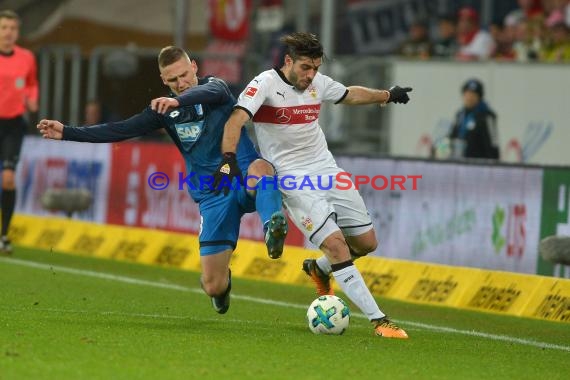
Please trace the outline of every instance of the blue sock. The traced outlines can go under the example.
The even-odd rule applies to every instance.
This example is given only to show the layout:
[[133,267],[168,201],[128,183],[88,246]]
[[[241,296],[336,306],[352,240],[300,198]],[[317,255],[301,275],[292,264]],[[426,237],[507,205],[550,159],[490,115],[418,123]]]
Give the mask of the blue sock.
[[265,231],[273,213],[277,212],[282,210],[282,197],[277,185],[277,181],[272,177],[264,176],[258,183],[256,198],[256,209],[259,214]]

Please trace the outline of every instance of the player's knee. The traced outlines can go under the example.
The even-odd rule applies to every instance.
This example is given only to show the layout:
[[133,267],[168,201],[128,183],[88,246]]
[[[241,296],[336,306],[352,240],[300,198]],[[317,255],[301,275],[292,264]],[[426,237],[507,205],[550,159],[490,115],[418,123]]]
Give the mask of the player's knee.
[[248,175],[259,177],[268,176],[272,176],[275,174],[273,166],[268,162],[261,159],[257,159],[251,163],[248,168]]
[[376,250],[378,246],[378,242],[376,240],[372,240],[370,241],[366,241],[360,244],[355,246],[351,246],[351,255],[359,257],[365,256],[372,252]]
[[344,239],[341,234],[333,234],[325,239],[321,246],[322,249],[326,252],[329,259],[332,263],[338,262],[342,262],[350,259],[349,247]]
[[357,236],[350,236],[346,238],[350,247],[352,257],[358,257],[365,256],[370,253],[375,251],[378,246],[378,241],[375,234],[373,229]]
[[369,242],[367,246],[365,248],[367,251],[366,255],[367,254],[373,252],[378,248],[378,241],[376,240],[372,240],[374,241]]
[[207,295],[211,297],[218,296],[222,294],[226,291],[228,284],[228,280],[227,276],[211,276],[204,275],[206,276],[202,276],[201,282],[202,288]]

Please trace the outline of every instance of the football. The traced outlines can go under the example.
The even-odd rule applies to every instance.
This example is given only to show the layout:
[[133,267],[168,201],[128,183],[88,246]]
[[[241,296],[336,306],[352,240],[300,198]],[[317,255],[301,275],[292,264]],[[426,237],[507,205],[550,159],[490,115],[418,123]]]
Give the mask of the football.
[[339,297],[332,295],[327,295],[325,296],[320,296],[312,302],[307,311],[307,320],[309,328],[314,334],[330,334],[339,335],[344,333],[349,326],[350,312],[348,305]]

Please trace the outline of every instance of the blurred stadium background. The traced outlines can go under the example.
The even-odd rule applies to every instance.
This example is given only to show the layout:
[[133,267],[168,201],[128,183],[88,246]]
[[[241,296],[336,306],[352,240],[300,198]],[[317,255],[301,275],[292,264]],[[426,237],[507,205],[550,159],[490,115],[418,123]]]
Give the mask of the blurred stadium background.
[[[3,0],[0,6],[20,12],[23,19],[22,45],[35,51],[39,60],[42,101],[39,117],[48,115],[76,124],[84,122],[86,102],[99,100],[104,108],[104,119],[123,118],[139,112],[150,96],[164,93],[165,89],[156,74],[155,59],[158,50],[169,43],[186,47],[199,62],[202,74],[215,74],[226,79],[237,93],[259,71],[281,63],[281,52],[276,41],[281,34],[294,30],[308,30],[319,35],[325,46],[330,62],[322,69],[344,82],[386,87],[394,83],[410,83],[420,91],[415,109],[379,110],[375,108],[334,107],[323,115],[323,125],[332,148],[338,153],[359,153],[425,156],[426,136],[435,141],[442,134],[459,104],[459,88],[465,78],[479,76],[487,87],[488,98],[501,119],[501,146],[506,149],[505,160],[546,164],[567,164],[570,158],[548,147],[561,139],[546,136],[556,115],[534,115],[524,108],[527,104],[543,109],[534,96],[545,92],[550,78],[565,80],[565,66],[543,65],[544,61],[569,62],[568,53],[556,60],[547,54],[552,44],[547,21],[551,13],[565,12],[563,1],[545,0],[542,12],[523,18],[516,14],[517,0],[489,1],[416,0],[412,1],[274,1],[270,0],[218,1],[195,0],[185,1],[137,2],[133,0],[109,1],[96,5],[86,0],[61,1]],[[478,12],[481,27],[491,32],[497,42],[482,62],[458,64],[453,50],[442,52],[436,48],[441,40],[439,28],[442,17],[455,17],[462,6],[471,6]],[[522,154],[517,148],[527,148],[531,142],[542,147]],[[545,105],[557,110],[556,93],[549,93],[552,100]],[[418,115],[415,119],[401,119],[399,112]],[[426,28],[427,36],[417,31],[418,24]],[[544,88],[534,86],[534,78],[543,83]],[[506,78],[502,72],[521,72]],[[541,3],[533,0],[525,0],[520,3]],[[534,56],[525,50],[537,49]],[[533,47],[522,48],[530,40]],[[525,61],[533,65],[511,64]],[[438,96],[426,96],[436,91]],[[513,104],[508,108],[502,101]]]
[[[569,273],[542,260],[538,254],[538,240],[567,231],[569,138],[566,88],[570,88],[567,61],[550,62],[546,53],[552,47],[551,14],[568,16],[568,1],[451,1],[445,0],[373,1],[252,1],[106,1],[95,3],[85,0],[55,1],[3,0],[0,8],[13,8],[23,17],[21,44],[35,51],[39,64],[40,112],[30,116],[30,134],[26,140],[19,171],[18,213],[48,215],[38,200],[47,188],[86,187],[95,195],[93,207],[77,216],[83,220],[196,233],[199,222],[197,210],[182,192],[174,190],[150,194],[144,186],[151,169],[163,169],[169,176],[184,170],[182,161],[163,133],[149,136],[144,141],[110,146],[68,144],[66,148],[38,140],[33,120],[49,117],[74,125],[122,119],[141,111],[153,97],[167,94],[156,69],[156,54],[163,45],[176,44],[187,48],[198,61],[200,75],[213,74],[228,80],[236,95],[257,72],[280,64],[283,56],[276,39],[290,30],[307,30],[317,33],[323,41],[328,59],[322,70],[344,83],[384,88],[397,84],[414,86],[413,101],[405,107],[325,107],[320,118],[331,149],[346,170],[363,175],[390,174],[421,174],[420,191],[376,191],[365,185],[362,191],[373,214],[382,245],[377,253],[390,257],[569,277]],[[485,85],[485,98],[498,115],[498,130],[501,160],[449,160],[448,134],[456,111],[461,107],[460,86],[469,78],[478,77]],[[462,57],[454,46],[444,53],[435,51],[441,42],[440,23],[452,19],[465,6],[473,7],[483,30],[491,30],[497,39],[484,58]],[[254,214],[243,221],[242,237],[256,240],[263,238]],[[287,241],[292,245],[309,246],[295,230]],[[532,54],[520,47],[529,41],[540,49]],[[427,34],[414,32],[418,25],[425,26]],[[451,228],[464,217],[463,228]],[[568,48],[568,35],[562,47]]]

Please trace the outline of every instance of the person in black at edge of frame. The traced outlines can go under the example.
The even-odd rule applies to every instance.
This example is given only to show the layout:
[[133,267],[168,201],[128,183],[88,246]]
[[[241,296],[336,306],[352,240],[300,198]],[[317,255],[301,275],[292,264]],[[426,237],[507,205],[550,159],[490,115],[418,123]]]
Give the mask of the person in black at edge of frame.
[[448,136],[451,143],[451,158],[475,158],[494,159],[498,160],[500,156],[497,127],[497,116],[484,99],[484,87],[481,81],[477,79],[469,79],[462,86],[463,107],[458,111],[450,132]]

